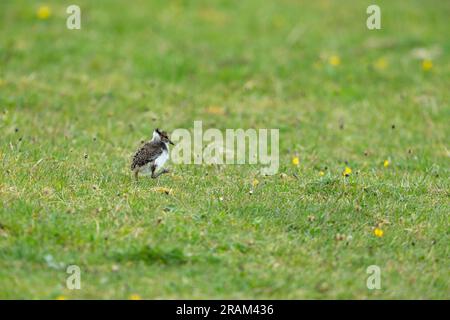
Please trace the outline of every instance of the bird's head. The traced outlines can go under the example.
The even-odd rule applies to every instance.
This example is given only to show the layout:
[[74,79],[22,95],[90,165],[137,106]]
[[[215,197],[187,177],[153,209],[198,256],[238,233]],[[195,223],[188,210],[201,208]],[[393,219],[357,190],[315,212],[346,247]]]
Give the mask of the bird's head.
[[169,143],[173,145],[175,144],[170,140],[168,133],[165,131],[160,130],[157,128],[156,128],[153,133],[153,140],[157,141],[161,141],[165,143]]

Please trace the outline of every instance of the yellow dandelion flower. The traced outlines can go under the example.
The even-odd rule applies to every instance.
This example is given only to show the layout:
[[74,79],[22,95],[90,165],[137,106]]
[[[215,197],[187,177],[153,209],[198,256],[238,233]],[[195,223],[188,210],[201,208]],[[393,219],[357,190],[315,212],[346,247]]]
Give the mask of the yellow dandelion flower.
[[385,168],[389,167],[390,163],[389,160],[385,160],[383,164],[383,165]]
[[129,300],[142,300],[141,296],[138,294],[132,294],[129,296]]
[[384,70],[388,67],[388,63],[386,59],[384,58],[380,58],[376,60],[374,64],[374,67],[379,70]]
[[208,106],[210,107],[206,108],[206,113],[212,114],[215,115],[225,115],[225,110],[219,106],[212,105],[214,106]]
[[155,187],[151,189],[151,191],[159,193],[164,193],[168,195],[171,195],[173,192],[173,190],[169,188],[161,187]]
[[374,231],[374,235],[377,237],[383,237],[384,233],[384,231],[378,228],[375,228]]
[[335,55],[331,55],[333,56],[330,56],[328,61],[330,65],[335,67],[336,66],[337,66],[341,64],[341,60],[339,56]]
[[224,25],[228,19],[228,15],[225,13],[212,8],[205,8],[200,11],[199,14],[200,19],[204,20],[206,22],[218,25]]
[[320,171],[319,174],[319,176],[324,176],[325,174],[325,172],[324,171]]
[[343,176],[347,176],[346,177],[350,175],[352,173],[352,169],[348,167],[345,167],[344,171],[343,172]]
[[428,71],[432,69],[433,65],[432,61],[427,59],[422,61],[422,68],[424,71]]
[[292,158],[292,164],[296,166],[298,166],[300,162],[299,157],[296,156]]
[[67,298],[65,296],[61,295],[60,295],[56,297],[56,300],[67,300]]
[[49,6],[44,6],[46,5],[39,7],[36,13],[38,18],[39,19],[43,20],[48,19],[51,15],[51,10]]
[[255,178],[252,182],[252,186],[255,187],[259,184],[259,180],[258,180]]

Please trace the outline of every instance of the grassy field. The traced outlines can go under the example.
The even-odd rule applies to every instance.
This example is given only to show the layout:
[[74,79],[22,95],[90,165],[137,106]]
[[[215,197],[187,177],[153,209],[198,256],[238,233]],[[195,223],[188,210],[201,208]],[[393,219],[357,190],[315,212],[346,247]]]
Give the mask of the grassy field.
[[[65,9],[72,2],[7,0],[0,3],[0,298],[36,299],[221,298],[340,298],[373,299],[406,298],[450,299],[449,242],[450,42],[448,32],[449,1],[376,1],[382,9],[382,30],[366,29],[366,8],[374,1],[258,1],[75,1],[82,9],[82,30],[67,30]],[[276,128],[280,130],[280,170],[275,176],[258,176],[258,166],[169,165],[172,174],[133,182],[129,169],[131,156],[142,141],[150,138],[153,129],[193,128],[193,120],[202,120],[204,128]],[[66,289],[66,266],[75,264],[81,268],[81,290]],[[368,290],[366,268],[372,264],[381,267],[381,290]],[[37,13],[41,4],[51,9],[48,18],[43,10]],[[170,188],[170,194],[160,193],[155,187]],[[342,173],[346,167],[352,170],[346,178]]]

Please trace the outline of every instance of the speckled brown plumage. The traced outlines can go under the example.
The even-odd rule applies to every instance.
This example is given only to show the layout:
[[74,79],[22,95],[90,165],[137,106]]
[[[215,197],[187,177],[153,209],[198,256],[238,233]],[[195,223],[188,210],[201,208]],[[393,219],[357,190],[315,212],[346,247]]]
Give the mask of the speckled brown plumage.
[[144,144],[135,154],[133,158],[131,166],[131,171],[144,166],[154,161],[162,154],[163,150],[167,150],[165,144],[161,141],[151,141]]
[[133,157],[132,162],[130,167],[134,174],[136,180],[137,180],[140,172],[146,173],[151,172],[151,177],[156,178],[162,174],[170,172],[166,169],[160,170],[169,158],[169,152],[168,145],[173,143],[168,136],[167,132],[156,129],[153,133],[152,141],[146,143],[137,151]]

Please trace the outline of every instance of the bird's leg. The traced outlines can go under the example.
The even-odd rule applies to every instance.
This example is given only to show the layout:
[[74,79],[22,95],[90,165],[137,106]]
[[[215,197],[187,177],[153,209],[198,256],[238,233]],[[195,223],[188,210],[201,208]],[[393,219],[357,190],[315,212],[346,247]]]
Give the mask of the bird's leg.
[[156,178],[160,175],[155,175],[156,170],[156,166],[154,165],[152,165],[151,168],[151,178],[155,179]]
[[135,169],[134,172],[134,177],[137,182],[138,180],[139,169]]
[[152,173],[151,177],[154,178],[156,178],[163,174],[168,173],[169,173],[169,170],[167,169],[163,169],[157,173],[155,173],[156,171],[156,167],[152,167]]

